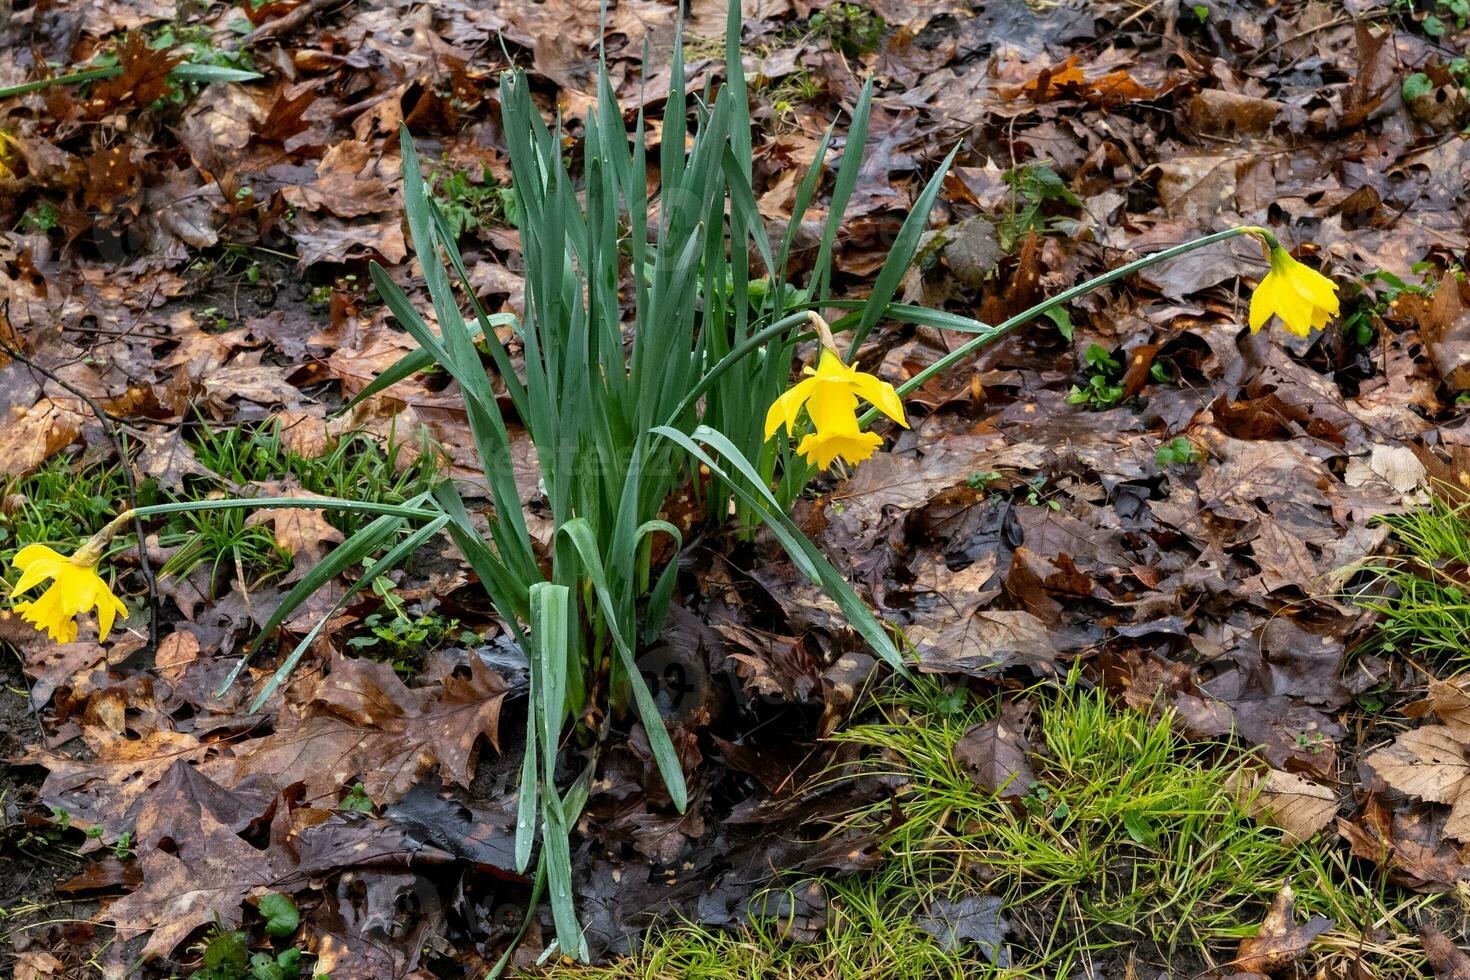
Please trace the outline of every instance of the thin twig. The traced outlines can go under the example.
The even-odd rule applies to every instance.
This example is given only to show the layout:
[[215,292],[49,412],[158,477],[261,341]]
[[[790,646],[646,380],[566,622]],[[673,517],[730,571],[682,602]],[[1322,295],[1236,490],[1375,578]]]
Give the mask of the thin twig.
[[236,47],[244,48],[264,39],[273,38],[294,30],[315,14],[338,0],[307,0],[284,15],[263,23],[242,37]]
[[[139,506],[136,483],[130,464],[130,460],[117,425],[126,421],[108,412],[92,397],[11,346],[4,338],[0,336],[0,352],[36,371],[86,404],[98,419],[106,432],[120,461],[130,509],[135,509]],[[146,586],[149,627],[149,653],[157,650],[159,639],[157,592],[157,582],[147,552],[142,518],[135,515],[133,520],[139,564]],[[8,304],[0,304],[0,324],[8,324]]]

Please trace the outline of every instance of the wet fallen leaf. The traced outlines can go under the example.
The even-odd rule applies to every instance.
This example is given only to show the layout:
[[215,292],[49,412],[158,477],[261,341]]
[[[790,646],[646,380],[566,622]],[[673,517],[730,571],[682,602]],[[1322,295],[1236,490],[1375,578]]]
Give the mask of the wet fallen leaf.
[[998,715],[967,730],[955,744],[954,759],[970,776],[979,787],[1002,798],[1019,799],[1029,794],[1035,779],[1030,763],[1031,747],[1023,731],[1029,708],[1018,702],[1006,702]]
[[1435,971],[1435,980],[1470,980],[1470,958],[1436,927],[1430,924],[1420,926],[1419,933],[1424,943],[1425,953]]

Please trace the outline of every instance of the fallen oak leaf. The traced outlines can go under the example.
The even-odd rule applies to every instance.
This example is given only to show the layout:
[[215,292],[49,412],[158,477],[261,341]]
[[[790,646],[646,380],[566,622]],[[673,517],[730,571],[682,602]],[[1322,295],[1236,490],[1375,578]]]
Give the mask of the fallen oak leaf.
[[1333,928],[1335,920],[1320,916],[1312,916],[1304,926],[1295,923],[1294,892],[1288,882],[1277,895],[1257,934],[1242,940],[1236,960],[1232,964],[1238,972],[1272,974],[1292,965],[1306,952],[1319,936]]
[[1002,96],[1012,99],[1025,97],[1038,104],[1074,94],[1097,106],[1116,105],[1126,102],[1155,98],[1173,86],[1168,85],[1156,89],[1141,84],[1131,77],[1126,70],[1120,69],[1089,79],[1085,71],[1078,66],[1078,57],[1073,55],[1060,65],[1044,68],[1029,81],[1020,85],[999,89]]

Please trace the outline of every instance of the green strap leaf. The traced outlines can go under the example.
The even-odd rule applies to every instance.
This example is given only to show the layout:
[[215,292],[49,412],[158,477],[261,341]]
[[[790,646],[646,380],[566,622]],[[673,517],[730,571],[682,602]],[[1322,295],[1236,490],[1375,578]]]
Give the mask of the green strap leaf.
[[921,236],[928,224],[930,214],[945,177],[960,147],[957,143],[930,179],[905,219],[872,288],[861,320],[854,332],[847,358],[850,361],[871,330],[876,325],[912,263]]
[[[537,738],[540,744],[544,777],[541,793],[543,828],[543,847],[551,892],[551,903],[558,942],[566,954],[582,960],[587,959],[586,945],[575,910],[569,849],[569,825],[568,814],[554,784],[561,723],[565,710],[565,666],[568,653],[569,633],[570,590],[565,586],[540,581],[530,587],[531,639],[536,667],[533,677],[532,706],[539,723]],[[528,746],[527,755],[534,751]]]

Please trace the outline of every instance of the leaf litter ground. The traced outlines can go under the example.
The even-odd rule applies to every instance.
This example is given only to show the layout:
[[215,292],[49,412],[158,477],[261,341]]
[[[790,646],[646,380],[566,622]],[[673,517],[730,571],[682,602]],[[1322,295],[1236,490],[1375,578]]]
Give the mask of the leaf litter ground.
[[[924,5],[765,4],[746,22],[761,212],[779,235],[827,124],[852,105],[865,75],[880,81],[864,170],[837,244],[842,290],[860,297],[925,177],[957,140],[963,146],[902,297],[995,321],[1127,257],[1238,223],[1267,224],[1290,244],[1309,242],[1345,288],[1343,326],[1305,341],[1243,331],[1245,286],[1265,265],[1245,247],[1205,250],[1077,303],[1065,324],[1036,324],[914,395],[915,427],[847,479],[831,479],[798,504],[797,519],[915,646],[921,667],[963,698],[1081,676],[1131,710],[1170,713],[1184,737],[1251,747],[1259,817],[1415,892],[1462,894],[1469,878],[1463,689],[1367,643],[1374,618],[1351,599],[1369,578],[1344,570],[1390,547],[1379,518],[1415,504],[1431,480],[1465,483],[1469,313],[1457,264],[1466,250],[1464,38],[1397,4],[972,6],[942,1]],[[518,234],[507,221],[496,73],[527,66],[544,108],[566,119],[574,158],[596,58],[597,4],[270,4],[199,9],[100,1],[16,9],[5,25],[0,84],[16,84],[115,44],[124,73],[90,88],[57,86],[5,100],[4,341],[0,462],[12,530],[41,469],[117,462],[99,407],[117,420],[143,495],[265,492],[201,462],[204,431],[253,425],[287,455],[318,457],[347,432],[366,431],[399,465],[473,478],[473,451],[457,394],[433,374],[403,382],[339,421],[329,413],[412,346],[365,287],[369,258],[419,297],[401,222],[396,127],[408,123],[457,222],[475,289],[492,311],[522,308]],[[214,923],[257,931],[262,892],[294,895],[316,971],[341,976],[453,975],[484,970],[514,931],[529,891],[508,858],[525,668],[448,548],[430,548],[391,591],[347,606],[289,687],[256,715],[244,709],[274,665],[265,660],[222,698],[213,694],[282,593],[342,530],[308,513],[226,533],[221,562],[164,582],[151,649],[140,575],[128,574],[132,629],[110,642],[47,647],[11,618],[0,625],[25,670],[27,723],[10,729],[6,832],[45,826],[66,872],[17,846],[7,851],[7,910],[53,889],[99,903],[92,923],[9,918],[17,971],[76,970],[90,956],[120,976],[146,955],[160,974],[198,968],[190,943]],[[901,790],[880,779],[825,780],[858,749],[822,739],[868,713],[877,670],[826,601],[763,539],[740,545],[717,527],[691,541],[670,633],[641,659],[675,727],[694,802],[682,817],[668,804],[641,730],[618,722],[575,851],[590,946],[607,957],[665,913],[732,928],[773,912],[809,938],[836,914],[820,890],[759,897],[780,875],[854,875],[885,865],[884,826],[846,819]],[[986,791],[1025,797],[1041,741],[1026,711],[1009,707],[966,738],[962,760]],[[607,51],[618,93],[632,99],[645,39],[658,66],[676,29],[674,7],[638,0],[608,10]],[[1324,930],[1281,893],[1251,945],[1215,947],[1222,971],[1289,971]],[[895,327],[875,336],[862,361],[896,383],[960,342],[939,330]],[[162,80],[182,51],[263,72],[263,81],[178,88]],[[691,79],[712,77],[723,9],[690,6]],[[1425,929],[1424,954],[1446,976],[1455,968],[1443,922]],[[426,633],[414,646],[374,632],[386,607]],[[977,915],[978,893],[930,911],[952,932]],[[522,495],[532,521],[541,518],[530,456]],[[52,541],[84,538],[80,518],[51,525]],[[1372,923],[1343,922],[1367,943],[1393,939]],[[670,516],[693,528],[695,503],[671,499]],[[177,553],[155,536],[145,544],[156,565]],[[795,234],[810,255],[821,233],[817,223]]]

